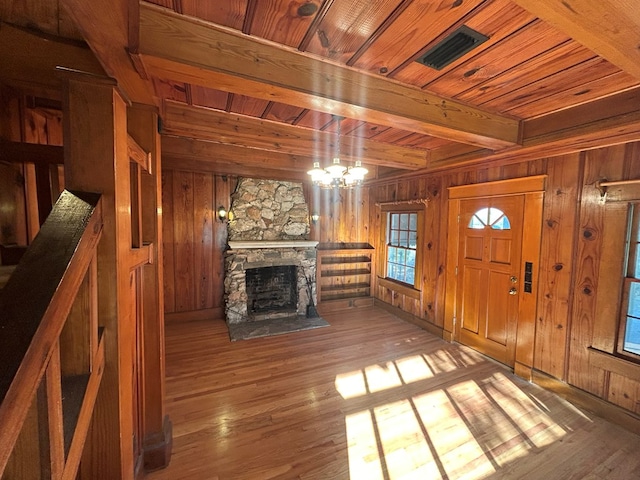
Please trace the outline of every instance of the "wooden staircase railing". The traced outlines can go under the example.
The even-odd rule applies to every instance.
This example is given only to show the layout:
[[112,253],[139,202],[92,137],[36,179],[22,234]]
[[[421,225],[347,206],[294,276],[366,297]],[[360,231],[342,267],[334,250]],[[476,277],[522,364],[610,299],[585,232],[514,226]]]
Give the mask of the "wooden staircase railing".
[[0,294],[0,475],[3,479],[24,478],[75,479],[80,461],[104,367],[104,340],[98,321],[98,302],[97,249],[103,226],[100,194],[72,193],[65,190],[36,237]]

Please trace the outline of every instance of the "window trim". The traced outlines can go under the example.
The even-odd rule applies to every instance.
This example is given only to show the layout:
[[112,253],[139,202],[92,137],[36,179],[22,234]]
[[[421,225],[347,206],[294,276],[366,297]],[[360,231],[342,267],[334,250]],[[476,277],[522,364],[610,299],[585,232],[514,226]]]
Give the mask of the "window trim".
[[[426,206],[424,203],[393,203],[393,204],[380,204],[381,214],[380,243],[381,247],[377,262],[380,267],[378,270],[378,278],[381,282],[398,291],[406,290],[416,292],[421,292],[422,266],[423,258],[421,241],[424,235],[424,221]],[[390,213],[417,213],[417,218],[416,261],[414,281],[413,285],[388,277],[387,267],[388,247],[388,229]]]
[[[637,363],[640,363],[640,354],[625,350],[625,339],[629,316],[628,314],[629,300],[631,285],[635,283],[640,284],[640,276],[636,277],[630,275],[630,261],[635,265],[635,261],[640,252],[640,246],[634,239],[638,238],[638,230],[640,230],[640,201],[627,201],[627,222],[625,232],[625,237],[623,254],[624,258],[619,299],[619,310],[617,318],[617,335],[614,352],[615,354]],[[635,248],[631,249],[633,244],[635,244]]]
[[610,233],[603,237],[602,252],[610,252],[614,254],[600,254],[598,285],[608,285],[608,288],[597,288],[596,299],[596,309],[594,321],[591,351],[627,362],[636,366],[640,365],[640,355],[635,354],[624,350],[624,334],[626,327],[626,315],[628,303],[627,294],[625,288],[631,279],[627,275],[627,269],[628,243],[632,227],[631,216],[631,204],[636,204],[640,213],[640,190],[635,188],[626,190],[622,189],[616,191],[614,195],[605,198],[603,205],[604,210],[602,230]]
[[621,295],[620,310],[618,318],[618,336],[616,344],[615,353],[625,358],[640,364],[640,354],[631,352],[624,349],[626,329],[628,324],[627,320],[628,316],[627,314],[629,299],[630,286],[632,283],[636,283],[640,284],[640,278],[624,276]]

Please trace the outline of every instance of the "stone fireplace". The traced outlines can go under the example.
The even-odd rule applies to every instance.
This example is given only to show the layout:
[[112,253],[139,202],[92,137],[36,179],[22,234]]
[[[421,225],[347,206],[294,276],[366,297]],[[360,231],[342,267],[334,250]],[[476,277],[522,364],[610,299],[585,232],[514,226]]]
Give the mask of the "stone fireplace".
[[316,248],[318,242],[308,240],[309,228],[309,214],[301,184],[297,183],[267,180],[240,179],[237,189],[232,195],[231,211],[233,216],[229,223],[229,248],[225,255],[225,310],[227,322],[232,324],[293,316],[305,315],[307,308],[315,294]]

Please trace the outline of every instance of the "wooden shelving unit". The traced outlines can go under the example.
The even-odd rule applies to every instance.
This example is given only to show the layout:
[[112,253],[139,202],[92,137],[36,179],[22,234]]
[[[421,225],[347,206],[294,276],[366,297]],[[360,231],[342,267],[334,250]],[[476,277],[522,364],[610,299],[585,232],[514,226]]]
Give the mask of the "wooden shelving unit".
[[374,250],[372,246],[366,243],[327,243],[317,245],[317,297],[318,307],[325,311],[373,305],[373,301],[371,285],[371,281],[374,274]]

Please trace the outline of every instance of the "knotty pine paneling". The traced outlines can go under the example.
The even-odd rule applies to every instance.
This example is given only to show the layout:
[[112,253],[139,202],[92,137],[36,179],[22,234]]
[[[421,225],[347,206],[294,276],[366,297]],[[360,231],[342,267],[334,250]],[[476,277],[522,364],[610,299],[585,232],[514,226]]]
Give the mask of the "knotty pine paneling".
[[426,211],[426,234],[420,243],[423,265],[420,305],[416,309],[416,300],[408,298],[388,287],[377,286],[374,290],[376,298],[438,327],[443,326],[446,301],[444,287],[448,233],[448,187],[545,174],[547,178],[543,215],[534,354],[534,368],[636,413],[640,413],[640,383],[635,380],[640,374],[640,368],[631,364],[629,368],[636,373],[633,379],[621,372],[608,371],[596,366],[590,359],[588,348],[598,342],[593,331],[597,288],[607,288],[606,282],[599,283],[599,264],[608,255],[618,255],[602,248],[604,208],[594,182],[604,178],[612,180],[640,178],[640,142],[554,157],[504,165],[495,164],[473,168],[460,169],[404,180],[390,180],[370,187],[370,242],[381,252],[380,237],[380,209],[375,206],[376,202],[411,200],[425,194],[424,184],[430,199]]
[[367,186],[355,189],[340,190],[334,189],[328,190],[311,187],[306,190],[308,199],[310,215],[316,211],[320,217],[317,225],[312,225],[310,238],[321,243],[354,242],[369,242],[370,204],[370,196]]
[[537,332],[537,340],[535,344],[534,367],[562,380],[565,372],[565,356],[568,328],[568,315],[571,297],[571,283],[573,272],[573,256],[576,227],[577,204],[581,189],[582,163],[580,153],[554,158],[549,162],[547,188],[544,202],[541,245],[541,257],[544,261],[539,270],[540,290],[537,307],[538,312],[536,324]]
[[628,378],[622,375],[614,373],[610,373],[608,385],[607,397],[606,399],[612,403],[638,414],[640,414],[640,382]]
[[[596,181],[605,178],[623,178],[625,160],[625,145],[617,146],[585,152],[585,164],[579,216],[575,257],[575,275],[572,287],[573,299],[573,306],[570,322],[569,364],[567,380],[571,384],[603,398],[604,392],[605,371],[592,366],[589,361],[589,353],[587,349],[591,344],[596,305],[600,257],[603,253],[601,248],[604,231],[603,227],[605,210],[600,200],[600,192],[594,185]],[[606,288],[605,284],[600,288]]]
[[232,188],[235,184],[235,178],[218,176],[210,173],[191,172],[174,170],[164,170],[162,175],[163,231],[164,255],[165,313],[178,313],[216,309],[220,313],[223,308],[224,276],[224,254],[227,238],[226,230],[227,224],[217,220],[217,209],[220,204],[228,209]]

